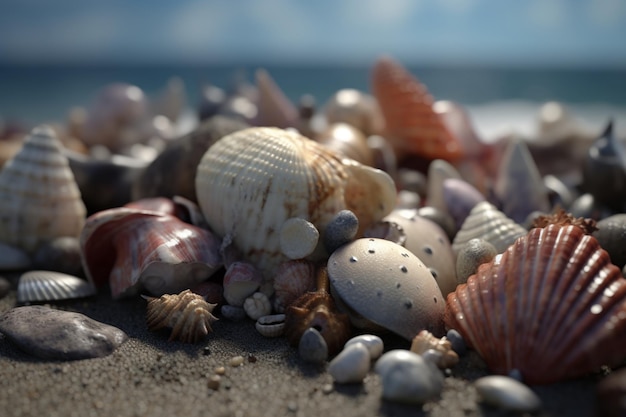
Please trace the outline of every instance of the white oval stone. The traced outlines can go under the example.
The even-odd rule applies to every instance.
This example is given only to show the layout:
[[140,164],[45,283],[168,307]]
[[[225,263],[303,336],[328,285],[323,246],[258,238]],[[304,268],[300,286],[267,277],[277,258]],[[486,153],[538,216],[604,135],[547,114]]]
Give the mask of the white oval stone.
[[315,225],[304,219],[295,217],[287,220],[283,225],[280,231],[280,244],[281,252],[290,259],[302,259],[314,252],[319,240],[319,232]]
[[508,410],[522,412],[531,412],[539,410],[542,404],[540,398],[526,385],[510,377],[499,375],[491,375],[477,379],[474,384],[478,393],[484,402],[497,407]]
[[439,394],[443,387],[444,378],[442,373],[431,363],[425,360],[419,355],[409,351],[397,349],[387,352],[376,363],[374,370],[380,375],[383,387],[382,397],[387,400],[408,403],[422,403]]
[[384,344],[382,339],[375,335],[367,334],[356,336],[345,342],[344,349],[350,345],[357,343],[361,343],[365,345],[368,350],[370,354],[371,359],[378,359],[382,354],[384,348]]
[[330,362],[328,370],[335,382],[342,384],[347,383],[361,383],[369,371],[371,359],[369,351],[365,345],[361,343],[356,343],[345,348]]

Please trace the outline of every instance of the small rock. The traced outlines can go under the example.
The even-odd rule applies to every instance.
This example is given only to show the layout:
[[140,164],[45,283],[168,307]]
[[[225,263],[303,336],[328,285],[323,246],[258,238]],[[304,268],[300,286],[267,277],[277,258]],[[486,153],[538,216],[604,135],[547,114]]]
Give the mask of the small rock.
[[361,343],[365,345],[368,350],[370,354],[371,359],[375,360],[379,358],[382,354],[384,348],[384,344],[382,339],[376,335],[366,334],[356,336],[347,341],[345,345],[344,344],[344,349],[350,345],[357,343]]
[[499,375],[491,375],[477,379],[474,384],[478,393],[484,402],[493,406],[512,411],[525,412],[532,412],[541,409],[541,400],[528,386],[510,377]]
[[299,355],[304,361],[319,364],[325,363],[328,358],[328,347],[325,340],[317,329],[313,328],[308,328],[302,335],[299,342],[298,349]]
[[459,356],[463,356],[467,351],[467,347],[464,340],[462,336],[458,331],[454,329],[449,329],[445,337],[451,342],[452,348]]
[[6,296],[9,292],[11,288],[11,284],[6,278],[2,277],[0,277],[0,299]]
[[2,242],[0,242],[0,270],[3,271],[22,270],[32,268],[32,263],[30,257],[25,251],[15,246]]
[[216,390],[218,390],[220,386],[221,380],[221,379],[220,375],[212,375],[209,379],[208,384],[207,384],[209,389]]
[[311,254],[315,249],[318,243],[319,237],[319,232],[315,226],[304,218],[289,218],[282,226],[280,232],[280,244],[281,252],[290,259],[302,259]]
[[221,314],[225,319],[233,321],[239,321],[244,320],[247,316],[245,310],[241,307],[234,306],[230,305],[223,305],[220,310]]
[[11,341],[24,351],[39,358],[57,360],[71,360],[101,357],[109,355],[129,337],[121,330],[112,326],[98,322],[82,314],[56,310],[41,306],[24,306],[11,309],[0,317],[0,331]]
[[361,383],[369,371],[371,359],[369,351],[365,345],[361,343],[355,343],[342,350],[329,364],[328,370],[335,382],[342,384],[349,383]]
[[382,396],[385,400],[409,403],[420,404],[440,394],[443,387],[444,377],[434,364],[426,360],[419,355],[408,350],[396,349],[385,353],[377,362],[374,369],[376,373],[380,375],[383,388]]
[[457,256],[456,265],[456,278],[458,284],[464,284],[470,276],[476,273],[479,265],[489,262],[497,255],[497,251],[494,245],[483,239],[476,238],[470,240],[462,247]]
[[323,243],[328,253],[331,253],[341,246],[355,239],[359,224],[357,216],[351,210],[340,210],[326,226]]
[[236,356],[235,356],[230,359],[229,364],[232,367],[236,367],[241,366],[244,362],[244,357],[240,355]]

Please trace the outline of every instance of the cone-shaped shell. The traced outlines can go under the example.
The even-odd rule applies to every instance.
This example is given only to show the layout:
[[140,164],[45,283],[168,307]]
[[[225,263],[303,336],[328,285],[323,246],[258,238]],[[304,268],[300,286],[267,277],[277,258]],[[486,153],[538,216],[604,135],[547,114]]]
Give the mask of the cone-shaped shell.
[[435,159],[441,159],[452,161],[460,159],[464,154],[460,143],[449,131],[438,114],[433,109],[434,100],[424,85],[420,82],[398,62],[387,57],[378,60],[375,64],[372,75],[372,91],[378,101],[385,119],[387,136],[400,156],[404,153],[417,155],[430,160]]
[[[288,258],[280,251],[280,231],[286,220],[297,217],[310,221],[322,234],[337,212],[348,208],[357,215],[362,230],[379,220],[392,210],[396,199],[395,185],[390,177],[382,171],[364,166],[352,160],[344,159],[319,144],[296,133],[276,128],[257,127],[243,130],[226,136],[214,144],[204,155],[197,170],[196,188],[199,204],[211,229],[223,237],[230,235],[243,256],[262,271],[265,281],[262,291],[268,293],[273,291],[271,281],[278,265]],[[323,236],[320,236],[318,247],[310,259],[324,258]]]
[[62,146],[51,128],[45,126],[34,129],[26,139],[20,151],[5,165],[0,173],[0,241],[17,246],[27,251],[34,251],[40,244],[62,236],[78,237],[85,222],[86,210],[81,198],[80,193],[67,159],[62,152]]
[[98,287],[109,281],[112,296],[116,298],[136,294],[143,286],[153,295],[176,292],[186,289],[208,278],[222,265],[219,254],[220,240],[208,231],[186,223],[173,216],[151,211],[126,208],[114,208],[97,213],[89,217],[80,238],[82,264],[89,280]]
[[298,109],[285,95],[266,70],[260,69],[255,72],[256,83],[258,91],[258,112],[255,124],[259,126],[272,126],[282,128],[293,127],[297,125],[298,117]]
[[597,370],[603,365],[614,366],[626,358],[626,281],[616,266],[611,263],[607,252],[602,249],[595,238],[585,234],[579,227],[550,225],[545,228],[533,229],[491,262],[481,265],[476,274],[447,297],[445,318],[446,326],[459,331],[467,343],[479,353],[493,372],[507,374],[513,370],[519,371],[527,384],[539,384],[555,382],[584,375]]
[[480,238],[492,244],[500,254],[518,238],[526,234],[528,231],[508,217],[489,202],[484,201],[479,203],[473,208],[454,238],[452,246],[454,252],[457,254],[466,243],[475,238]]

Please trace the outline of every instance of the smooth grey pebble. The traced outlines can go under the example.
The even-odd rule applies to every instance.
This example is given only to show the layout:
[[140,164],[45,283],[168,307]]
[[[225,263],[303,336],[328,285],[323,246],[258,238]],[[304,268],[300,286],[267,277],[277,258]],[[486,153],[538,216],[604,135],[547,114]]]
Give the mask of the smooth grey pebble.
[[245,311],[242,307],[234,306],[226,304],[221,307],[220,311],[223,318],[234,322],[241,321],[247,318],[247,315]]
[[361,343],[355,343],[342,350],[329,364],[328,371],[331,375],[336,383],[342,384],[353,383],[361,383],[364,379],[369,371],[371,366],[371,359],[369,351],[365,345]]
[[14,308],[3,314],[0,318],[0,331],[19,348],[29,354],[43,359],[62,360],[74,360],[101,357],[109,355],[124,342],[129,338],[121,329],[94,320],[80,313],[61,311],[42,306],[24,306]]
[[485,240],[477,238],[473,238],[463,245],[457,256],[456,265],[456,274],[457,284],[464,284],[471,275],[475,274],[479,266],[484,263],[489,262],[497,255],[497,251],[494,245]]
[[328,347],[325,340],[317,329],[313,328],[308,328],[303,334],[300,339],[298,347],[299,355],[304,361],[317,364],[322,364],[326,362],[328,358]]
[[33,268],[36,269],[60,272],[76,276],[83,276],[83,270],[81,260],[81,253],[79,239],[74,237],[60,237],[48,242],[41,244],[37,249],[33,256]]
[[347,341],[344,346],[344,349],[350,345],[357,343],[363,343],[368,350],[370,354],[371,359],[375,360],[381,356],[384,349],[384,345],[383,341],[379,336],[368,334],[362,334],[364,335],[359,335],[352,338]]
[[467,351],[467,347],[465,342],[462,336],[458,331],[454,329],[449,329],[446,335],[447,340],[450,341],[452,349],[460,356],[463,356]]
[[323,240],[324,246],[329,254],[331,253],[341,246],[352,241],[355,237],[358,230],[359,222],[357,217],[351,210],[340,210],[326,226]]
[[9,292],[11,288],[11,284],[6,278],[2,277],[0,277],[0,299],[6,296]]
[[474,386],[484,402],[493,406],[512,411],[523,412],[533,412],[539,410],[542,406],[540,398],[526,385],[510,377],[499,375],[492,375],[480,378],[474,382]]

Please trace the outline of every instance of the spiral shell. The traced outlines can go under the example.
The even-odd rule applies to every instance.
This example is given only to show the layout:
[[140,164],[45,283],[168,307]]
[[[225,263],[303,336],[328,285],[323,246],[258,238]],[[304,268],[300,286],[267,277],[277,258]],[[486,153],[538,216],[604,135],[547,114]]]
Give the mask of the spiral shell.
[[493,372],[503,374],[516,370],[520,372],[525,382],[531,384],[551,383],[584,375],[597,370],[603,365],[614,366],[626,358],[626,281],[594,237],[587,235],[577,226],[550,225],[544,228],[535,228],[490,262],[480,266],[477,272],[447,297],[445,319],[446,327],[458,330],[470,347],[476,349]]
[[438,114],[433,109],[434,100],[424,85],[415,78],[398,62],[388,57],[384,57],[378,60],[375,64],[372,75],[372,90],[379,103],[385,119],[387,134],[398,154],[408,153],[420,156],[429,160],[438,159],[453,161],[460,159],[464,154],[460,143],[449,131]]
[[211,314],[216,305],[207,303],[202,296],[193,293],[189,290],[185,290],[180,293],[175,295],[166,294],[159,298],[145,297],[148,301],[146,316],[148,328],[153,332],[166,327],[172,329],[169,339],[169,341],[179,340],[185,343],[196,343],[204,338],[212,331],[211,324],[218,319]]
[[69,167],[67,158],[62,154],[62,147],[52,129],[46,125],[34,129],[26,139],[20,151],[5,165],[0,173],[0,241],[19,247],[27,251],[35,251],[40,244],[61,236],[78,237],[85,222],[86,210],[72,172]]
[[357,215],[362,230],[379,220],[392,210],[396,197],[395,185],[390,177],[382,171],[362,165],[352,160],[344,159],[315,142],[295,133],[276,128],[257,127],[243,130],[227,135],[213,145],[204,155],[197,170],[196,187],[199,204],[210,227],[221,237],[229,236],[245,258],[259,268],[264,276],[263,292],[271,295],[273,276],[279,264],[288,259],[282,252],[280,246],[280,232],[286,220],[297,217],[310,221],[320,232],[320,240],[310,259],[323,259],[326,255],[322,244],[325,227],[339,210],[348,209]]

